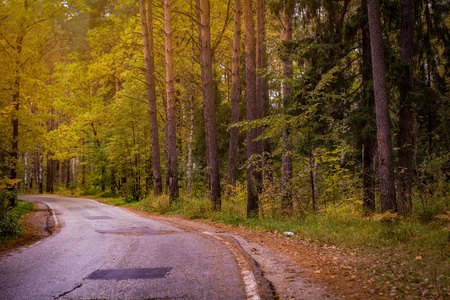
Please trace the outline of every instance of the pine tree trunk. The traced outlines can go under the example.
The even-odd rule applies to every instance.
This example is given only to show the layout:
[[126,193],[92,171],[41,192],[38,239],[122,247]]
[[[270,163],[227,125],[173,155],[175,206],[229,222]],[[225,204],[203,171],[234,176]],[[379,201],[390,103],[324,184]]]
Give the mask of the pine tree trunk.
[[[256,120],[258,115],[257,113],[256,84],[256,43],[252,5],[252,0],[243,0],[243,12],[245,41],[245,54],[246,62],[245,66],[246,80],[246,115],[247,121],[251,121]],[[258,215],[259,201],[258,191],[260,182],[258,181],[258,177],[255,171],[256,164],[251,162],[252,156],[258,154],[257,142],[255,140],[258,136],[258,131],[256,127],[248,130],[246,135],[247,145],[247,217]]]
[[377,133],[378,147],[379,169],[380,198],[381,212],[393,211],[397,212],[393,164],[393,151],[391,138],[391,134],[389,110],[387,94],[387,89],[385,63],[384,57],[382,31],[380,13],[380,5],[379,0],[368,0],[368,11],[370,38],[371,42],[372,68],[374,87]]
[[[376,150],[376,134],[375,130],[371,130],[363,136],[362,146],[363,192],[364,209],[368,214],[375,211],[375,175],[373,163]],[[361,67],[362,81],[361,96],[364,107],[366,111],[370,128],[372,128],[370,123],[375,119],[375,106],[373,94],[369,95],[368,86],[372,78],[371,76],[370,49],[370,34],[368,29],[365,25],[362,30],[362,60]],[[363,0],[361,3],[361,10],[362,15],[367,16],[367,1]]]
[[154,195],[158,197],[162,192],[161,167],[160,162],[160,155],[159,136],[157,120],[155,83],[155,74],[153,42],[153,29],[152,0],[147,0],[147,8],[146,10],[145,0],[139,0],[139,8],[141,20],[145,64],[146,70],[146,81],[148,97],[149,112],[151,136],[152,152],[153,182],[153,187]]
[[200,58],[200,63],[202,82],[202,89],[204,112],[205,132],[207,155],[207,164],[210,189],[210,196],[214,210],[220,210],[221,204],[220,176],[219,171],[217,144],[216,114],[215,110],[213,85],[212,64],[210,33],[210,5],[209,0],[196,0],[197,8],[197,16],[199,36]]
[[[290,46],[289,44],[292,40],[292,13],[293,13],[290,1],[286,0],[284,4],[282,15],[282,21],[281,38],[286,48],[285,58],[283,62],[283,70],[284,80],[282,85],[283,93],[283,108],[285,112],[289,109],[290,103],[289,99],[291,90],[288,82],[291,80],[293,75],[292,60],[290,56]],[[292,142],[289,136],[289,130],[285,127],[283,130],[283,148],[284,148],[282,156],[282,181],[283,193],[281,206],[284,211],[288,211],[292,210],[292,193],[290,189],[290,181],[292,177],[293,168],[292,161]]]
[[173,54],[172,37],[171,14],[171,0],[164,0],[163,4],[164,16],[164,38],[165,48],[166,80],[167,115],[167,134],[166,139],[167,147],[168,177],[169,201],[172,204],[178,199],[179,195],[177,161],[176,134],[176,113],[174,85],[174,71]]
[[[187,192],[190,196],[192,185],[192,180],[193,158],[192,160],[193,152],[194,127],[195,116],[194,113],[195,112],[194,105],[194,100],[195,93],[193,80],[191,80],[190,85],[190,124],[188,153],[187,174]],[[195,42],[192,38],[191,51],[191,73],[194,74],[194,64],[195,46]],[[191,35],[194,36],[194,21],[191,17]],[[192,4],[191,6],[191,15],[192,13]]]
[[[190,97],[190,127],[189,140],[188,157],[188,161],[187,165],[188,169],[187,174],[187,193],[191,195],[192,181],[192,177],[193,161],[192,156],[193,158],[193,150],[194,128],[194,117],[195,119],[194,110],[194,95],[192,94]],[[193,94],[193,88],[191,91]]]
[[398,193],[397,204],[399,212],[404,216],[410,215],[412,208],[412,197],[411,195],[413,171],[412,173],[413,153],[413,137],[414,113],[411,99],[413,87],[413,66],[414,44],[413,38],[414,34],[414,0],[401,0],[401,26],[400,33],[401,55],[402,62],[407,65],[407,69],[400,81],[400,97],[401,103],[399,113],[399,129],[398,142],[399,146],[398,179]]
[[[264,0],[256,0],[256,31],[257,29],[256,38],[256,91],[257,119],[261,119],[264,115],[263,107],[265,102],[268,101],[267,92],[267,80],[263,77],[266,70],[266,60],[265,31],[265,4]],[[257,142],[257,152],[261,157],[258,166],[260,170],[256,172],[257,179],[261,184],[259,184],[259,192],[262,192],[262,172],[263,163],[262,159],[263,149],[263,140],[259,139]],[[258,137],[262,135],[264,129],[262,125],[257,128],[258,132]]]
[[[234,0],[234,18],[233,41],[232,75],[232,85],[231,108],[231,119],[230,124],[232,125],[239,122],[239,113],[240,91],[240,52],[241,30],[241,17],[242,13],[241,4],[241,0]],[[235,188],[237,177],[238,142],[239,129],[233,126],[230,130],[229,157],[228,162],[228,178],[227,183]]]

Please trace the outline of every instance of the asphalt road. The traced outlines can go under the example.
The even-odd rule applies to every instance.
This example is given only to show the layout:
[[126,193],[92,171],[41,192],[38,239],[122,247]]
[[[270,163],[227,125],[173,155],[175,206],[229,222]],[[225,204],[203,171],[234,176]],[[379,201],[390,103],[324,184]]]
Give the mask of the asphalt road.
[[224,239],[210,234],[184,231],[173,226],[138,216],[121,208],[110,206],[86,199],[42,196],[20,196],[22,200],[42,202],[52,208],[56,215],[56,219],[61,229],[51,236],[29,247],[25,247],[0,259],[0,299],[248,299],[259,299],[256,283],[252,282],[253,274],[240,263],[242,260]]

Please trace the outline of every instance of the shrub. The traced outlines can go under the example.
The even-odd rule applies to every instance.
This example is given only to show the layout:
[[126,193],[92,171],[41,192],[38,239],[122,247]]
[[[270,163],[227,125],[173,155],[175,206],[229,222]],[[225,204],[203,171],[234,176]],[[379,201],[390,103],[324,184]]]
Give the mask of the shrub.
[[12,237],[20,231],[21,227],[18,222],[18,216],[12,212],[12,209],[17,206],[17,185],[21,180],[12,180],[5,178],[0,181],[0,239],[3,240],[7,238]]
[[3,221],[4,218],[6,218],[7,211],[12,207],[15,207],[17,202],[17,184],[21,181],[19,180],[12,180],[5,178],[2,180],[0,180],[0,221]]

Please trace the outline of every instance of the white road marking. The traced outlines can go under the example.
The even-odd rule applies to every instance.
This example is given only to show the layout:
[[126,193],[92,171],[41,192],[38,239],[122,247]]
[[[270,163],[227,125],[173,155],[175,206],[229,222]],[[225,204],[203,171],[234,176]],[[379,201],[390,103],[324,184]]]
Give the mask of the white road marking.
[[217,239],[227,246],[231,252],[232,252],[236,259],[240,268],[244,283],[245,289],[247,295],[247,299],[255,300],[259,300],[261,299],[258,293],[257,285],[255,277],[253,273],[250,269],[246,260],[242,254],[235,250],[235,249],[230,243],[219,236],[213,234],[209,232],[203,232],[203,233],[211,236]]
[[58,222],[57,218],[55,214],[55,210],[53,208],[50,204],[46,202],[45,204],[51,209],[51,212],[55,222],[55,228],[59,227],[58,226]]

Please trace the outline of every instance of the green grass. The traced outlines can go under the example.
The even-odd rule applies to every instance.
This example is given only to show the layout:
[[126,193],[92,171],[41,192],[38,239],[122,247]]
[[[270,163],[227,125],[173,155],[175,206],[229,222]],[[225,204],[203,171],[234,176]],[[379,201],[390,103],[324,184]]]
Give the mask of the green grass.
[[21,225],[19,220],[21,216],[25,215],[33,211],[34,205],[33,203],[28,202],[20,200],[17,200],[17,206],[8,210],[3,221],[0,221],[0,243],[4,244],[10,242],[19,237],[23,232],[23,228]]
[[399,247],[406,247],[413,253],[442,252],[437,249],[445,249],[449,242],[449,227],[434,223],[423,223],[414,218],[389,222],[378,221],[371,218],[364,217],[356,204],[352,203],[337,205],[331,205],[319,212],[311,212],[297,218],[291,218],[283,216],[275,216],[263,218],[255,218],[247,219],[245,215],[245,206],[240,203],[236,203],[231,199],[222,199],[222,211],[213,211],[208,197],[189,197],[182,195],[179,201],[170,206],[167,194],[156,197],[148,197],[138,202],[128,203],[121,198],[99,198],[105,202],[113,205],[128,206],[152,213],[156,212],[170,215],[181,214],[193,219],[209,219],[213,221],[236,226],[244,226],[255,230],[284,232],[291,231],[299,238],[317,244],[330,244],[345,247],[363,247],[377,249]]

